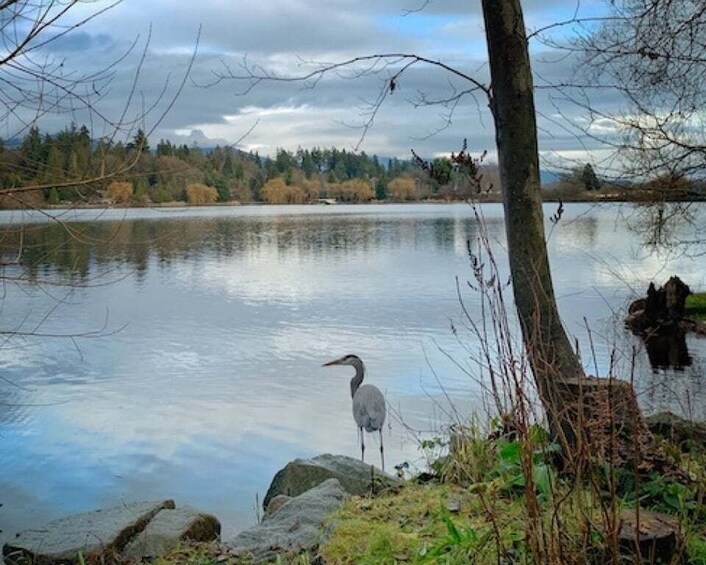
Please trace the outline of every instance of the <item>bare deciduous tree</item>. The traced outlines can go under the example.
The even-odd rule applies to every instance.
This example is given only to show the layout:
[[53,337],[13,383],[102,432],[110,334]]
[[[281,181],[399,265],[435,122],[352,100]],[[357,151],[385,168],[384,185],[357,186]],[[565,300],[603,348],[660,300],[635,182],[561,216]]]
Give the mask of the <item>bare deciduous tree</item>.
[[[706,79],[706,2],[702,0],[616,0],[607,4],[608,13],[588,23],[570,41],[555,41],[545,35],[544,40],[552,47],[566,52],[577,59],[579,72],[564,84],[554,85],[568,103],[583,109],[581,119],[564,121],[567,127],[575,127],[578,134],[593,138],[604,148],[613,148],[612,158],[604,164],[616,183],[626,188],[625,193],[642,204],[632,223],[651,246],[680,245],[687,251],[700,237],[695,232],[694,202],[706,199],[704,176],[706,169],[706,132],[703,111],[706,100],[703,84]],[[607,92],[618,93],[625,105],[620,111],[606,109],[599,97]],[[570,24],[584,23],[576,19]]]
[[[107,113],[101,108],[118,73],[117,67],[137,48],[137,40],[125,51],[99,69],[81,70],[74,62],[52,52],[52,46],[68,38],[77,30],[122,2],[118,0],[98,2],[83,0],[0,0],[0,123],[4,124],[4,137],[19,138],[43,120],[53,117],[64,117],[67,123],[77,118],[90,125],[92,138],[109,144],[133,136],[136,132],[145,130],[145,138],[158,127],[182,91],[194,61],[198,40],[197,36],[194,52],[183,76],[170,93],[170,79],[166,79],[161,90],[153,93],[146,100],[140,89],[140,76],[148,53],[151,31],[148,35],[134,68],[132,85],[117,112]],[[127,174],[139,161],[142,151],[136,150],[120,163],[102,161],[82,178],[63,183],[35,183],[1,188],[0,195],[27,207],[37,207],[31,199],[23,196],[40,190],[65,186],[83,187],[88,193],[105,180]],[[80,11],[80,7],[92,7],[88,12]]]
[[[91,127],[85,131],[87,151],[92,162],[69,180],[52,182],[50,178],[27,175],[29,182],[18,180],[0,187],[0,201],[5,205],[32,209],[49,221],[60,224],[69,238],[81,238],[80,231],[64,222],[61,215],[43,209],[45,201],[41,191],[68,188],[87,197],[108,186],[112,179],[123,180],[139,163],[142,152],[140,146],[124,153],[124,159],[108,158],[101,149],[142,132],[144,140],[161,123],[183,89],[195,58],[198,41],[197,35],[193,54],[182,76],[173,85],[168,76],[160,89],[145,96],[140,87],[140,80],[150,45],[150,31],[140,51],[138,37],[127,50],[97,69],[81,70],[81,65],[61,55],[60,43],[71,39],[72,34],[119,4],[123,0],[0,0],[0,123],[5,137],[16,141],[46,120],[59,118],[64,124],[78,119]],[[56,285],[56,280],[39,280],[29,274],[23,235],[34,227],[21,223],[5,225],[0,236],[19,243],[15,251],[3,250],[1,282],[14,285]],[[137,60],[130,71],[132,82],[122,103],[111,112],[103,111],[107,96],[118,76],[118,66],[131,56]],[[8,339],[13,336],[60,337],[77,337],[73,335],[42,334],[38,327],[26,332],[22,327],[1,327],[0,334]],[[20,166],[38,171],[44,164],[29,155]],[[0,167],[13,156],[10,151],[0,151]],[[87,332],[81,336],[105,335],[105,328],[97,332]],[[57,306],[64,299],[57,297]]]
[[621,135],[622,148],[627,158],[624,163],[627,171],[647,177],[676,172],[683,174],[702,173],[706,164],[706,140],[702,112],[706,99],[702,83],[706,77],[706,3],[702,0],[619,0],[610,3],[611,15],[594,32],[579,37],[573,46],[581,50],[584,60],[594,72],[592,76],[619,89],[628,102],[628,111],[620,115],[608,115]]
[[[539,175],[539,162],[533,81],[522,9],[519,0],[482,0],[491,73],[490,103],[495,125],[513,291],[524,342],[537,386],[553,432],[563,444],[570,463],[579,462],[587,454],[580,451],[588,446],[607,457],[609,449],[632,462],[640,461],[642,443],[651,437],[642,419],[634,391],[629,383],[608,381],[587,377],[562,325],[555,299],[546,246]],[[611,403],[611,396],[619,391],[621,401]],[[621,430],[616,435],[614,424]]]

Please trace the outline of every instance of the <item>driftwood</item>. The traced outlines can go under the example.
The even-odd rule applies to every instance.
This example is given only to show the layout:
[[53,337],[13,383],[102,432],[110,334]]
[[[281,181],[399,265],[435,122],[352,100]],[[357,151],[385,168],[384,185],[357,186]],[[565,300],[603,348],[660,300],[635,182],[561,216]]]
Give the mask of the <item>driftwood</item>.
[[685,331],[695,333],[701,335],[706,336],[706,324],[702,322],[697,320],[687,319],[683,319],[680,325]]

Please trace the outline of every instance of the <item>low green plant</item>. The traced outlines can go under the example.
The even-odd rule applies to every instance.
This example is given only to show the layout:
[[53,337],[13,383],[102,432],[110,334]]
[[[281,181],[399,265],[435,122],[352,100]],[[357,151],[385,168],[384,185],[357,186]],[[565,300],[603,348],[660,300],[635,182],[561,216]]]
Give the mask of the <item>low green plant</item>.
[[701,292],[699,293],[695,293],[687,297],[685,305],[686,315],[706,322],[706,292]]
[[471,556],[477,553],[480,537],[476,529],[470,526],[464,527],[456,524],[452,518],[450,512],[442,506],[439,514],[439,518],[446,528],[446,535],[440,536],[429,545],[424,545],[419,552],[420,563],[437,563],[442,560],[447,563],[464,562]]
[[692,565],[706,565],[706,538],[704,537],[705,533],[703,531],[700,533],[689,533],[686,537],[686,548],[688,556],[688,562]]
[[651,473],[650,480],[641,485],[639,491],[641,504],[653,507],[656,510],[670,513],[678,515],[683,515],[690,511],[696,510],[698,506],[694,492],[686,486],[656,473]]
[[214,543],[206,543],[184,542],[170,552],[158,558],[154,561],[154,565],[214,565],[218,563],[222,565],[228,565],[234,562],[233,558],[222,557],[218,545]]
[[[479,483],[493,479],[504,493],[509,494],[522,492],[526,486],[527,480],[522,458],[523,454],[523,444],[517,439],[508,439],[501,437],[493,441],[478,436],[477,429],[471,428],[467,436],[456,439],[451,443],[455,445],[442,467],[442,478],[448,482],[464,484],[464,482]],[[532,482],[542,502],[548,500],[557,481],[556,471],[549,461],[559,449],[559,445],[550,442],[546,431],[539,426],[532,426],[527,433],[529,441],[525,449],[531,449],[531,462]]]

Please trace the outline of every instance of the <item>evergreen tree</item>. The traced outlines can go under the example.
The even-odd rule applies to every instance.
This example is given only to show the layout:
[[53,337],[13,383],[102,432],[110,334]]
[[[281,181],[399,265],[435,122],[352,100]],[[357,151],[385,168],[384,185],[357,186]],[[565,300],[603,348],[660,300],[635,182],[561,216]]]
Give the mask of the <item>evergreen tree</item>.
[[20,151],[23,157],[24,169],[35,177],[42,168],[45,162],[47,154],[38,128],[33,125],[25,137],[20,147]]
[[190,155],[190,150],[188,146],[189,145],[183,144],[177,148],[175,153],[178,158],[183,159],[187,159]]
[[386,200],[388,195],[387,190],[387,186],[388,180],[383,174],[382,176],[378,177],[375,186],[375,198],[379,200]]
[[61,153],[56,145],[52,144],[49,150],[47,161],[45,169],[43,182],[49,185],[63,183],[64,178]]
[[580,175],[580,179],[584,186],[587,191],[599,190],[601,184],[591,164],[587,163],[582,170]]
[[49,191],[47,199],[47,203],[50,205],[57,205],[59,202],[59,194],[56,188],[51,188]]
[[232,156],[230,152],[229,152],[224,159],[222,169],[222,173],[226,178],[230,178],[234,176],[234,168]]
[[308,151],[303,151],[302,153],[301,162],[300,166],[304,173],[306,178],[309,179],[317,172],[317,168],[315,163],[310,152]]
[[453,173],[453,166],[450,159],[444,157],[440,158],[437,158],[432,161],[431,170],[431,178],[435,180],[440,185],[446,185],[451,181]]
[[80,166],[77,152],[73,149],[69,154],[68,160],[67,173],[67,178],[70,180],[80,180],[83,176],[86,170]]
[[254,201],[262,201],[262,194],[261,192],[266,180],[263,178],[262,173],[258,172],[257,174],[250,178],[249,186]]
[[228,202],[231,200],[231,196],[230,187],[228,181],[224,177],[220,177],[215,181],[214,185],[218,193],[218,201],[223,202]]
[[324,157],[323,153],[321,149],[316,147],[311,150],[310,155],[312,161],[318,173],[322,173],[324,170]]
[[174,156],[175,152],[175,148],[174,147],[169,140],[161,139],[157,146],[156,151],[156,156]]
[[148,153],[150,148],[149,147],[149,143],[144,131],[140,128],[135,135],[132,141],[127,144],[127,150],[136,150],[142,153]]

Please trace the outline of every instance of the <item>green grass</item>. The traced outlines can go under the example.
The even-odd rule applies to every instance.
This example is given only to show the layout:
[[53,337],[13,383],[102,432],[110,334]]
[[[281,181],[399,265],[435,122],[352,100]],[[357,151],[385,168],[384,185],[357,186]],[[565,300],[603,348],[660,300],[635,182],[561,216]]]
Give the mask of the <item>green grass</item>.
[[706,292],[702,292],[698,293],[695,293],[686,298],[686,312],[687,316],[702,321],[706,321]]
[[[670,477],[656,474],[635,484],[631,472],[610,473],[616,489],[611,496],[599,469],[594,471],[594,480],[579,483],[560,478],[548,463],[553,447],[538,435],[532,442],[532,475],[536,505],[535,513],[529,510],[526,478],[522,470],[522,448],[519,442],[500,439],[493,442],[471,435],[444,459],[439,470],[442,481],[421,485],[410,483],[398,492],[371,499],[352,497],[332,519],[333,535],[319,550],[324,562],[331,565],[386,564],[473,563],[479,565],[503,563],[531,563],[538,551],[542,561],[583,564],[600,563],[606,556],[606,511],[634,513],[634,507],[668,514],[678,521],[684,535],[688,562],[706,564],[706,511],[701,498],[706,479],[706,452],[699,450],[683,453],[675,448],[674,461],[694,483],[688,488]],[[529,539],[538,544],[531,548]]]
[[333,518],[334,528],[332,538],[319,550],[325,563],[334,565],[355,564],[383,565],[401,562],[413,564],[439,563],[458,564],[468,563],[472,555],[474,563],[497,563],[498,546],[495,542],[495,532],[483,502],[490,503],[502,522],[498,526],[501,537],[501,549],[506,555],[512,550],[514,544],[523,537],[523,506],[520,501],[507,498],[491,501],[486,497],[457,486],[439,484],[417,485],[410,484],[397,493],[374,499],[351,498]]
[[[698,446],[687,451],[662,439],[658,441],[659,449],[681,469],[677,475],[690,477],[689,487],[677,482],[676,477],[655,473],[636,482],[631,472],[601,467],[592,470],[592,479],[580,481],[561,477],[550,464],[556,447],[541,428],[533,425],[524,442],[502,438],[489,440],[472,427],[461,438],[456,438],[449,454],[439,459],[434,466],[439,479],[421,485],[410,480],[402,488],[374,497],[352,497],[327,521],[333,535],[318,549],[318,555],[277,557],[275,565],[309,565],[322,562],[328,565],[459,564],[495,565],[499,563],[569,563],[580,565],[605,562],[609,531],[606,516],[634,512],[635,507],[668,514],[679,522],[684,539],[685,562],[706,565],[706,509],[702,498],[706,488],[706,451]],[[155,561],[155,565],[244,565],[251,562],[226,554],[218,543],[205,544],[186,544]],[[607,489],[609,476],[613,488]]]
[[[184,541],[176,548],[151,562],[154,565],[251,565],[262,562],[246,558],[241,558],[228,554],[219,542],[192,542]],[[311,565],[317,561],[306,551],[305,553],[297,555],[279,555],[267,564],[273,565]]]
[[[398,492],[373,499],[351,498],[332,519],[333,535],[319,550],[324,562],[331,565],[376,564],[465,564],[532,563],[532,554],[527,544],[528,528],[532,513],[528,508],[526,494],[527,482],[523,474],[520,443],[501,439],[491,442],[471,430],[467,437],[456,439],[452,453],[442,459],[438,469],[442,481],[421,485],[410,483]],[[550,535],[555,520],[561,520],[563,529],[560,549],[576,556],[591,554],[600,546],[602,536],[591,527],[601,508],[587,489],[569,487],[559,482],[555,472],[549,468],[546,460],[552,445],[538,445],[546,434],[537,434],[537,444],[533,444],[532,466],[533,490],[538,507],[534,515],[535,539],[548,540],[542,551],[545,558],[554,557],[548,561],[558,562],[559,550],[556,536]]]

